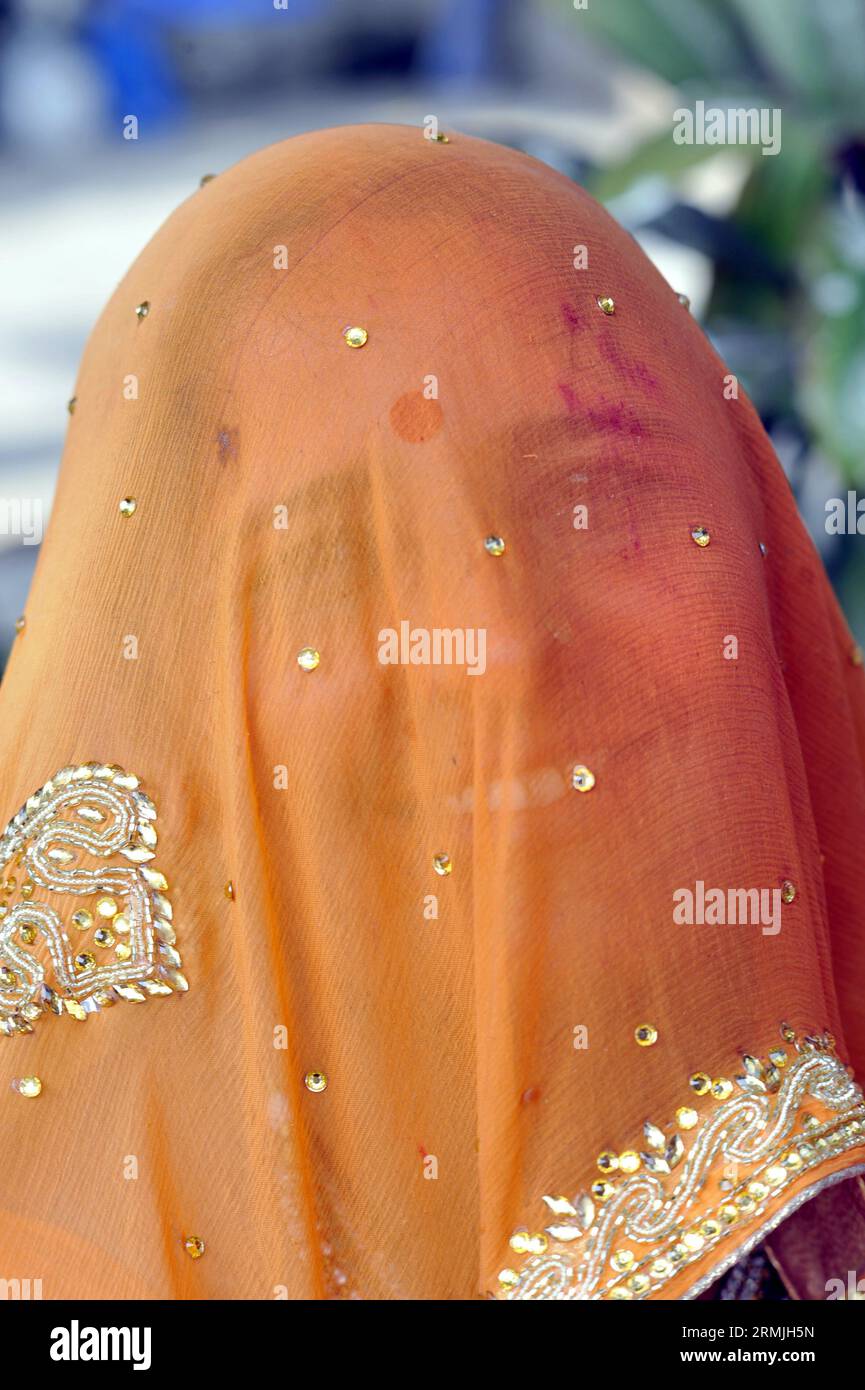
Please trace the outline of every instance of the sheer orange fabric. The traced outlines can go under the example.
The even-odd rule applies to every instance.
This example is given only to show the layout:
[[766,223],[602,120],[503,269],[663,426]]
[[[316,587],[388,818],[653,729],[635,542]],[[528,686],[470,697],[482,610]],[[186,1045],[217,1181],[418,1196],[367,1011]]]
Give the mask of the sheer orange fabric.
[[[196,191],[157,233],[111,299],[85,351],[52,520],[0,700],[2,821],[47,783],[8,836],[0,995],[7,1080],[39,1076],[41,1095],[7,1087],[2,1104],[0,1276],[42,1278],[45,1297],[275,1298],[676,1297],[692,1293],[810,1191],[864,1165],[861,1095],[844,1067],[865,1071],[861,906],[865,896],[865,690],[853,645],[760,423],[684,306],[627,235],[577,186],[529,158],[459,134],[439,143],[412,129],[372,126],[307,135],[260,152]],[[747,920],[712,922],[712,890]]]

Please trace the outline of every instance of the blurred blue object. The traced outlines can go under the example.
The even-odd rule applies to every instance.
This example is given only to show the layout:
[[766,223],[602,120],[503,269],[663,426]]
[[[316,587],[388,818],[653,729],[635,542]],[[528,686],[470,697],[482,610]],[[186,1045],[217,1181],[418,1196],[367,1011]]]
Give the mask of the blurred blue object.
[[419,67],[426,75],[453,80],[468,80],[488,77],[497,71],[498,65],[496,59],[501,49],[501,34],[511,8],[508,0],[447,0],[442,13],[422,44],[419,56]]
[[88,15],[82,27],[82,38],[102,66],[113,95],[114,113],[118,121],[133,114],[142,127],[151,128],[176,121],[186,110],[186,95],[176,70],[171,41],[185,34],[200,35],[203,30],[249,29],[269,24],[291,24],[328,9],[332,0],[287,0],[286,8],[275,8],[273,0],[266,0],[252,9],[247,0],[110,0],[101,0]]

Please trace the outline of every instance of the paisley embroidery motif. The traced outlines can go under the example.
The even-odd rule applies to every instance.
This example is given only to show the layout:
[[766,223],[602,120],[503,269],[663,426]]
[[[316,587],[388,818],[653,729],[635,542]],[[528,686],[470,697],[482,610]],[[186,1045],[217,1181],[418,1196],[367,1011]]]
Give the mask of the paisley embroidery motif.
[[[156,844],[156,807],[140,787],[138,778],[115,765],[91,763],[63,768],[36,791],[8,824],[0,840],[3,904],[0,908],[0,1030],[8,1035],[33,1032],[33,1021],[43,1014],[68,1014],[78,1020],[121,999],[135,1002],[188,989],[176,945],[166,878],[152,866]],[[62,898],[58,907],[40,900],[40,889]]]
[[510,1239],[511,1250],[526,1257],[524,1268],[501,1270],[499,1297],[512,1300],[556,1300],[641,1299],[661,1289],[690,1264],[717,1253],[718,1261],[748,1242],[750,1232],[765,1225],[765,1210],[789,1185],[831,1157],[865,1143],[865,1097],[835,1053],[832,1035],[799,1037],[785,1024],[781,1036],[794,1049],[773,1048],[766,1063],[747,1054],[743,1073],[732,1083],[724,1078],[712,1083],[701,1072],[692,1077],[692,1088],[723,1102],[699,1118],[688,1107],[677,1113],[689,1131],[688,1142],[647,1121],[643,1131],[646,1152],[604,1153],[612,1174],[576,1197],[544,1196],[548,1226],[535,1232],[521,1228]]

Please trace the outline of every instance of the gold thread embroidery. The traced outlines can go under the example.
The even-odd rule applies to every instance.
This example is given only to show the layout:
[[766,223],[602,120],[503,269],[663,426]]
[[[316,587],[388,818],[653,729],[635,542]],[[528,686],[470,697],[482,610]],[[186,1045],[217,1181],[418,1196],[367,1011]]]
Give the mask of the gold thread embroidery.
[[773,1048],[766,1063],[749,1054],[744,1057],[744,1073],[712,1096],[721,1100],[688,1134],[688,1143],[647,1121],[641,1170],[621,1181],[593,1183],[594,1199],[583,1192],[571,1202],[566,1197],[544,1196],[544,1204],[555,1219],[541,1234],[519,1229],[511,1238],[511,1250],[527,1257],[521,1270],[506,1268],[501,1271],[499,1298],[513,1300],[555,1300],[640,1299],[662,1288],[687,1265],[704,1258],[729,1238],[756,1225],[770,1203],[795,1180],[835,1155],[865,1143],[865,1097],[835,1053],[831,1034],[798,1036],[785,1024],[781,1036],[795,1049],[790,1059],[784,1049]]
[[[122,999],[134,1002],[189,989],[176,947],[167,879],[152,866],[157,842],[155,805],[140,787],[138,778],[116,765],[90,763],[62,768],[28,799],[0,836],[0,865],[5,866],[1,890],[6,901],[0,908],[0,1031],[8,1035],[33,1032],[33,1021],[44,1014],[67,1014],[79,1020]],[[39,887],[51,893],[89,899],[92,910],[82,906],[69,918],[75,933],[74,946],[58,910],[33,898]],[[85,856],[112,862],[88,869],[82,861]]]

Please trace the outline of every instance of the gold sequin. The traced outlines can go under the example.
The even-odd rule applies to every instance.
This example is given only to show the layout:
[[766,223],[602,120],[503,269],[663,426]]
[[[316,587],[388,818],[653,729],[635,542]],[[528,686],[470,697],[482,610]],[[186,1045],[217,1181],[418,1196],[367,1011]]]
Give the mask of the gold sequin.
[[795,884],[789,880],[784,880],[781,886],[781,895],[783,903],[788,904],[793,902],[797,895],[797,890]]
[[614,314],[615,310],[615,303],[612,297],[608,296],[597,296],[597,303],[605,315],[610,316]]
[[637,1044],[643,1047],[647,1047],[656,1043],[658,1039],[658,1031],[655,1026],[648,1024],[637,1026],[634,1035]]
[[711,1093],[715,1098],[725,1100],[732,1094],[733,1086],[731,1082],[726,1078],[721,1077],[713,1081],[711,1088]]
[[314,647],[308,646],[301,649],[297,656],[297,663],[303,671],[310,672],[314,671],[320,664],[320,653]]
[[704,548],[710,544],[711,538],[710,532],[705,527],[699,526],[691,529],[691,536],[693,540],[699,547]]
[[119,504],[119,509],[122,516],[129,517],[135,512],[137,505],[136,499],[129,497],[124,497]]
[[36,931],[34,927],[27,925],[23,925],[19,931],[19,937],[23,944],[27,945],[32,944],[36,939]]
[[103,897],[97,902],[96,906],[97,914],[104,918],[112,918],[117,914],[118,910],[116,901],[110,897]]
[[42,1081],[37,1075],[31,1075],[20,1078],[15,1084],[18,1093],[23,1096],[29,1098],[34,1098],[40,1095],[42,1090]]
[[453,862],[449,854],[445,852],[438,852],[433,857],[433,867],[435,872],[440,876],[447,876],[451,874],[453,866]]
[[594,1182],[591,1187],[591,1192],[596,1201],[603,1202],[608,1200],[615,1194],[616,1188],[614,1184],[603,1179],[599,1179]]
[[135,311],[136,315],[140,321],[148,315],[150,311],[150,304],[148,301],[144,301],[137,305]]
[[620,1154],[618,1158],[619,1170],[627,1174],[637,1172],[641,1165],[641,1158],[639,1153],[633,1150],[627,1150]]
[[236,896],[234,882],[230,880],[225,884],[224,891],[225,896],[229,901],[234,901]]
[[520,1276],[516,1271],[510,1268],[504,1268],[498,1275],[498,1280],[501,1285],[506,1288],[512,1287],[519,1283]]
[[584,765],[574,765],[572,772],[571,779],[573,788],[582,793],[588,792],[594,788],[596,780],[595,776],[591,770]]
[[689,1084],[696,1094],[700,1096],[706,1095],[709,1091],[712,1083],[710,1078],[706,1073],[696,1072],[689,1077]]
[[494,535],[490,535],[485,538],[484,545],[486,550],[490,555],[497,556],[501,556],[505,551],[506,546],[505,541],[502,537]]
[[675,1118],[680,1128],[687,1130],[692,1129],[697,1123],[699,1118],[697,1111],[690,1107],[682,1106],[677,1109]]
[[304,1083],[306,1087],[310,1092],[317,1093],[323,1092],[326,1088],[328,1084],[328,1078],[322,1071],[308,1071],[304,1078]]
[[187,1254],[194,1260],[201,1258],[205,1252],[205,1242],[199,1236],[191,1235],[184,1238],[184,1248]]
[[597,1167],[603,1173],[615,1171],[619,1165],[618,1155],[610,1151],[604,1151],[597,1157]]
[[100,928],[95,931],[94,936],[95,943],[101,947],[106,948],[112,946],[115,941],[114,932],[109,928]]
[[368,334],[367,330],[361,327],[354,326],[346,329],[344,333],[344,340],[349,347],[354,348],[361,348],[368,342]]
[[124,962],[130,959],[132,955],[132,948],[128,942],[122,941],[115,946],[114,954],[119,961]]

